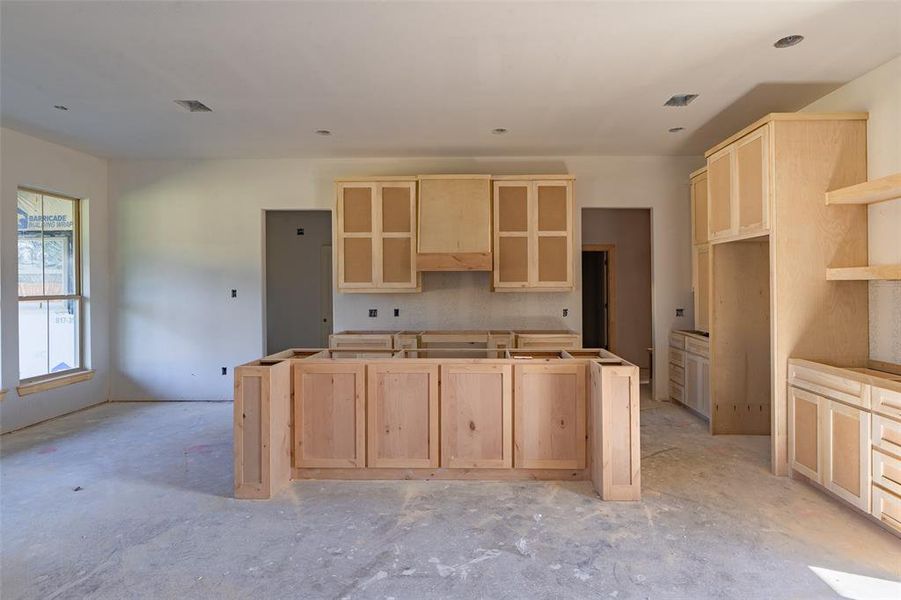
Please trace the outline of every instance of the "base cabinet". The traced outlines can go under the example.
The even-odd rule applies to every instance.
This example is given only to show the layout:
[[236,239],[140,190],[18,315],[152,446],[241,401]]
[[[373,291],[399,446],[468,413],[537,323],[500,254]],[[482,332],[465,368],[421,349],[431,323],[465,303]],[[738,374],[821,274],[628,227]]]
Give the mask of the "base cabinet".
[[320,468],[359,468],[365,466],[365,366],[358,364],[305,364],[299,361],[294,368],[294,466]]
[[584,364],[531,364],[515,366],[514,419],[514,467],[519,468],[562,469],[580,469],[586,466],[586,376]]
[[419,468],[438,468],[438,410],[439,406],[438,387],[438,364],[405,364],[399,363],[370,363],[367,369],[368,389],[367,417],[368,467]]
[[441,466],[451,468],[511,468],[513,464],[512,456],[513,444],[513,388],[512,365],[499,365],[446,364],[441,366]]
[[789,459],[792,469],[818,483],[823,483],[822,459],[824,456],[825,444],[822,434],[823,413],[828,400],[804,390],[789,387]]

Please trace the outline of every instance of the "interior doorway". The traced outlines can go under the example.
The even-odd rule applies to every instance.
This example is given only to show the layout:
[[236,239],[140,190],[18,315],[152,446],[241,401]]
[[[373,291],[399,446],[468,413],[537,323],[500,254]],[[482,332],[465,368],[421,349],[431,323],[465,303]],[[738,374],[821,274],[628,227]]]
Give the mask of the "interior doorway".
[[652,370],[653,326],[652,309],[651,209],[583,208],[582,213],[582,306],[583,346],[606,348],[632,363],[640,367],[642,383],[650,381]]
[[330,211],[288,211],[274,210],[265,212],[265,317],[266,353],[270,354],[289,348],[305,347],[310,348],[327,347],[328,337],[332,330],[332,235]]
[[582,251],[582,282],[583,346],[590,348],[604,348],[610,350],[615,346],[615,307],[615,244],[585,244]]

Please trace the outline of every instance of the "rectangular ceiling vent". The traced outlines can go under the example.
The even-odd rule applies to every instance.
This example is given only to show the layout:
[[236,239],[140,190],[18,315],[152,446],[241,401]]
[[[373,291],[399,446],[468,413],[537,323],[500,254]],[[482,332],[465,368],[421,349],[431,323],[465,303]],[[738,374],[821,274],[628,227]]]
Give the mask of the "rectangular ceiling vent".
[[675,95],[670,98],[665,102],[664,106],[675,107],[685,107],[698,97],[698,94],[681,94],[679,95]]
[[212,112],[212,109],[207,106],[201,102],[197,100],[175,100],[174,102],[180,106],[184,108],[190,112]]

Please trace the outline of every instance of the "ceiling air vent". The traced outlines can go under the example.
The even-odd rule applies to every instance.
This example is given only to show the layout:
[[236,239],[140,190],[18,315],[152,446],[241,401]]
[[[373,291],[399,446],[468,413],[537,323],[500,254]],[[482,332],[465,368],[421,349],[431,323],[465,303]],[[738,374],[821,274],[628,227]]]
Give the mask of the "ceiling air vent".
[[212,109],[207,106],[201,102],[197,100],[175,100],[174,102],[180,106],[184,108],[190,112],[212,112]]
[[685,107],[698,97],[698,94],[681,94],[679,95],[675,95],[670,98],[665,102],[664,106],[675,107]]

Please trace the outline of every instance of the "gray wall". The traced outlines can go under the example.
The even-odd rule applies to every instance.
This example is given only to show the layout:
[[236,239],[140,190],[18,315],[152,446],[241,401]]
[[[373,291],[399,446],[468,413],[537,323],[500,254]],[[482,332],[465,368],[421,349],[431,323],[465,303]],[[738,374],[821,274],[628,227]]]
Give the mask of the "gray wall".
[[[653,347],[651,288],[651,211],[647,209],[617,209],[587,208],[582,210],[582,244],[615,244],[615,320],[615,345],[613,349],[620,356],[644,369],[650,369],[648,348]],[[657,351],[665,351],[665,347]]]
[[[324,247],[331,253],[331,211],[266,211],[265,245],[267,354],[290,348],[304,347],[311,348],[319,347],[328,340],[322,340],[322,319],[326,314],[331,325],[331,306],[323,305],[330,301],[331,273],[321,267]],[[303,228],[304,234],[298,235],[297,230]]]

